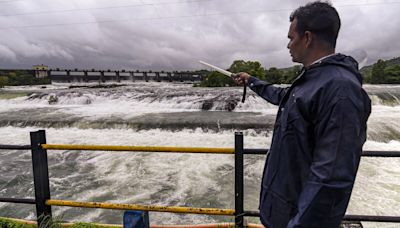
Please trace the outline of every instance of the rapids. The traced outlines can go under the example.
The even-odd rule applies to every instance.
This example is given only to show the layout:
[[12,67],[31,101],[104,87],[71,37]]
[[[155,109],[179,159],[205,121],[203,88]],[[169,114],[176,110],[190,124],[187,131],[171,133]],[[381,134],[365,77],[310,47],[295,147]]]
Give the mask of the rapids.
[[[243,131],[245,148],[269,148],[274,120],[277,107],[269,104],[249,90],[245,104],[240,102],[242,88],[198,88],[188,84],[142,83],[105,88],[78,87],[70,88],[66,85],[56,85],[21,87],[8,87],[0,90],[0,144],[29,144],[29,132],[45,128],[48,143],[59,144],[83,144],[204,147],[234,147],[234,131]],[[81,201],[96,201],[202,207],[233,208],[233,155],[178,154],[83,151],[49,151],[49,167],[52,198]],[[363,158],[347,214],[386,215],[399,216],[400,200],[400,158]],[[372,113],[368,123],[368,138],[363,150],[399,151],[400,145],[400,85],[366,85],[365,87],[373,102]],[[30,151],[0,151],[0,197],[34,197]],[[259,188],[265,155],[245,155],[245,210],[257,210]],[[89,221],[105,223],[122,223],[122,212],[97,209],[82,209],[63,207],[53,207],[53,214],[62,220],[73,221]],[[234,221],[229,217],[160,213],[150,213],[151,222],[155,224],[183,224]],[[0,203],[0,216],[36,219],[34,206]],[[389,224],[363,223],[365,227],[396,227]],[[250,218],[250,222],[258,222],[257,218]]]

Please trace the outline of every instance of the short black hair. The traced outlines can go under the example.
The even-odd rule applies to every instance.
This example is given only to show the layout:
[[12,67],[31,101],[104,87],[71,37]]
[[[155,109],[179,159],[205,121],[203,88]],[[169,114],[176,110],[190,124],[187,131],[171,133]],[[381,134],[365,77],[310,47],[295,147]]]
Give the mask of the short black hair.
[[290,16],[290,22],[293,22],[296,18],[297,20],[296,28],[299,35],[303,36],[305,31],[309,31],[315,34],[319,39],[324,41],[334,48],[336,46],[336,42],[341,24],[338,12],[336,10],[330,3],[326,2],[317,1],[315,2],[309,3],[296,9]]

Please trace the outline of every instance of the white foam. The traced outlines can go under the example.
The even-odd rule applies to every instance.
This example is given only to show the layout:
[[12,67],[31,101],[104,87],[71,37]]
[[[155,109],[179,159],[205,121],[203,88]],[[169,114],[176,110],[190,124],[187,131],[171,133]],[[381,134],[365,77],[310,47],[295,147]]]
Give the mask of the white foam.
[[[240,99],[241,92],[241,88],[194,88],[186,84],[160,83],[152,82],[146,83],[142,82],[127,86],[109,89],[105,88],[101,89],[65,89],[64,87],[52,85],[45,89],[45,95],[39,98],[29,99],[23,97],[7,100],[0,100],[0,112],[4,112],[12,110],[47,108],[56,108],[65,113],[81,117],[89,117],[92,119],[112,117],[128,118],[149,113],[165,113],[174,112],[197,111],[201,110],[205,101],[214,99],[212,110],[225,110],[226,99],[231,99],[233,95],[236,99]],[[277,113],[277,106],[270,104],[249,90],[249,92],[245,103],[238,102],[234,112],[260,112],[267,115],[271,115]],[[371,95],[374,104],[373,109],[373,116],[378,114],[377,118],[396,115],[400,112],[400,105],[385,106],[382,100],[375,95]],[[396,85],[389,86],[371,85],[364,86],[373,93],[395,93],[400,86]],[[39,93],[40,86],[27,87],[17,87],[11,89],[29,91]],[[48,102],[53,100],[57,97],[57,102]]]
[[[150,153],[112,152],[88,152],[49,151],[49,159],[55,161],[60,165],[69,162],[76,163],[77,171],[60,177],[50,178],[54,187],[65,189],[65,192],[51,195],[55,198],[88,201],[102,197],[106,197],[108,202],[134,203],[183,206],[187,205],[196,206],[205,206],[209,203],[220,201],[222,207],[233,208],[233,155],[223,155]],[[104,130],[71,128],[57,129],[50,128],[46,130],[48,143],[59,144],[90,144],[199,147],[234,147],[234,136],[233,131],[222,131],[218,133],[208,132],[199,129],[174,132],[157,129],[141,131],[135,131],[127,129],[110,129]],[[352,214],[395,215],[400,205],[399,186],[398,181],[400,177],[400,158],[363,158],[348,212]],[[258,190],[261,178],[264,156],[254,155],[259,156],[245,159],[247,184],[252,186],[247,186],[254,195],[246,196],[246,208],[250,210],[257,210]],[[184,216],[159,213],[151,213],[152,221],[159,224],[216,222],[221,221],[216,218],[205,216]],[[2,127],[0,131],[1,136],[0,144],[29,144],[29,132],[37,129],[28,128]],[[246,148],[268,148],[271,139],[266,132],[245,131],[244,143]],[[113,222],[107,219],[107,212],[85,210],[82,214],[71,219],[76,220],[103,222]],[[388,143],[367,141],[364,149],[373,150],[398,150],[400,142],[392,141]],[[69,208],[55,209],[57,216],[69,212]],[[55,169],[57,164],[50,164],[50,173]],[[98,187],[89,182],[99,183]],[[9,165],[13,161],[7,161]],[[86,172],[91,169],[90,173]]]
[[[85,201],[96,200],[103,197],[112,202],[172,205],[212,206],[220,202],[222,207],[233,208],[233,157],[228,155],[136,153],[120,152],[85,152],[49,151],[49,158],[56,163],[50,163],[50,169],[61,173],[51,176],[52,187],[58,192],[51,195],[56,198]],[[0,112],[15,110],[45,108],[55,108],[64,113],[94,119],[102,118],[111,119],[116,117],[127,118],[148,113],[155,113],[199,111],[204,100],[214,98],[219,94],[241,94],[241,88],[223,88],[216,94],[213,88],[191,88],[191,85],[154,83],[144,83],[139,85],[148,89],[141,92],[137,90],[79,90],[58,97],[58,103],[48,104],[49,97],[58,93],[57,87],[49,89],[43,98],[29,99],[23,97],[7,100],[0,100]],[[217,133],[204,131],[199,129],[174,132],[157,129],[137,131],[126,129],[108,129],[48,128],[47,133],[47,142],[57,144],[93,144],[196,147],[234,147],[234,132],[230,130],[221,131]],[[352,214],[395,215],[400,207],[400,188],[398,182],[400,178],[400,158],[363,158],[348,212]],[[368,123],[368,132],[383,136],[390,129],[400,133],[400,106],[384,106],[379,100],[372,108],[372,113]],[[246,200],[246,209],[256,210],[258,206],[258,191],[264,163],[264,156],[246,158],[245,163],[246,168],[245,179],[248,184]],[[0,144],[30,144],[29,132],[39,129],[34,127],[23,128],[9,127],[1,127],[0,132]],[[245,103],[238,103],[235,112],[260,112],[266,114],[275,114],[278,109],[250,92]],[[205,216],[188,216],[154,213],[151,220],[157,223],[196,223],[222,221],[217,218]],[[268,148],[271,139],[270,132],[258,132],[251,130],[245,132],[245,148]],[[69,219],[79,221],[112,222],[105,210],[86,210],[81,214]],[[399,150],[400,142],[395,140],[375,141],[369,139],[364,146],[364,150]],[[366,88],[375,91],[400,89],[400,86],[370,86]],[[22,153],[18,151],[11,151],[12,155],[17,159],[26,161],[30,159],[29,153]],[[57,208],[56,215],[71,213],[69,208]],[[9,167],[13,161],[0,160],[0,167]],[[28,87],[34,92],[41,87]],[[0,210],[5,205],[0,203]]]
[[[94,189],[89,187],[85,189],[86,180],[76,183],[83,186],[74,189],[74,186],[67,186],[73,189],[57,195],[51,194],[56,198],[72,198],[76,200],[87,201],[105,193],[113,192],[117,195],[115,199],[111,197],[110,201],[126,203],[153,203],[161,205],[186,205],[188,199],[201,198],[210,191],[219,193],[228,192],[215,176],[217,168],[226,165],[233,165],[233,155],[224,155],[145,153],[137,154],[126,152],[115,153],[107,152],[82,152],[76,160],[78,167],[90,165],[94,166],[93,174],[97,177],[95,181],[109,185],[98,186]],[[47,129],[47,143],[54,143],[134,145],[140,145],[198,147],[233,147],[234,143],[233,131],[227,131],[219,133],[211,133],[200,130],[185,130],[178,132],[173,132],[158,130],[138,131],[111,129],[106,131],[102,130],[84,130],[70,128],[72,129]],[[22,128],[6,127],[0,129],[1,134],[8,132],[6,137],[1,139],[0,144],[29,144],[29,131],[36,130],[32,128]],[[267,138],[253,135],[251,132],[244,142],[248,146],[262,145],[267,146]],[[77,176],[72,173],[61,178],[50,178],[54,188],[70,182],[66,181]],[[71,152],[61,152],[49,151],[49,160],[59,156],[59,162],[69,162],[65,159]],[[169,192],[159,198],[154,198],[165,186],[172,185],[176,188],[173,192]],[[98,213],[91,213],[86,215],[88,220],[96,220]],[[169,220],[169,215],[163,214],[161,221],[171,222],[176,220]],[[57,213],[61,214],[69,209],[62,209]],[[199,221],[209,221],[213,219],[207,218]],[[232,196],[221,195],[223,199]]]

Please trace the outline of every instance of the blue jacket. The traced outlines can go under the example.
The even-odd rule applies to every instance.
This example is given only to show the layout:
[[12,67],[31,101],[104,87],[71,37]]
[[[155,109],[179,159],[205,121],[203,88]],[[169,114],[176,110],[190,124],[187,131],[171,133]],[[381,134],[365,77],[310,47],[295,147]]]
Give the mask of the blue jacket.
[[358,70],[358,64],[353,58],[340,54],[336,54],[310,66],[303,69],[300,75],[289,88],[277,87],[253,77],[248,80],[249,87],[268,102],[279,106],[272,141],[263,174],[260,198],[260,208],[261,222],[268,228],[298,227],[311,228],[338,228],[347,208],[359,163],[363,145],[366,139],[366,123],[371,111],[371,103],[369,97],[362,88],[362,77]]

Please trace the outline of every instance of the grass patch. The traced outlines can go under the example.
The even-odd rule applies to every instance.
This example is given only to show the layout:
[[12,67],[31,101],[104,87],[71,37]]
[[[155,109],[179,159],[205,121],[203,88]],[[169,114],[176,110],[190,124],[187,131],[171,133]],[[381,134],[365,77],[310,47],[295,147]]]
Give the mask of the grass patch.
[[[121,228],[121,226],[115,225],[111,225],[88,223],[81,222],[75,223],[65,223],[65,224],[55,218],[55,220],[51,220],[45,221],[43,225],[39,227],[42,228],[59,228],[63,227],[78,228],[95,228],[99,227],[106,228],[104,227],[115,228]],[[0,217],[0,227],[3,228],[38,228],[37,224],[33,221],[29,221],[18,219]]]
[[35,228],[38,226],[34,224],[29,224],[25,223],[21,220],[22,221],[16,221],[13,219],[11,219],[0,217],[0,227],[3,228]]

